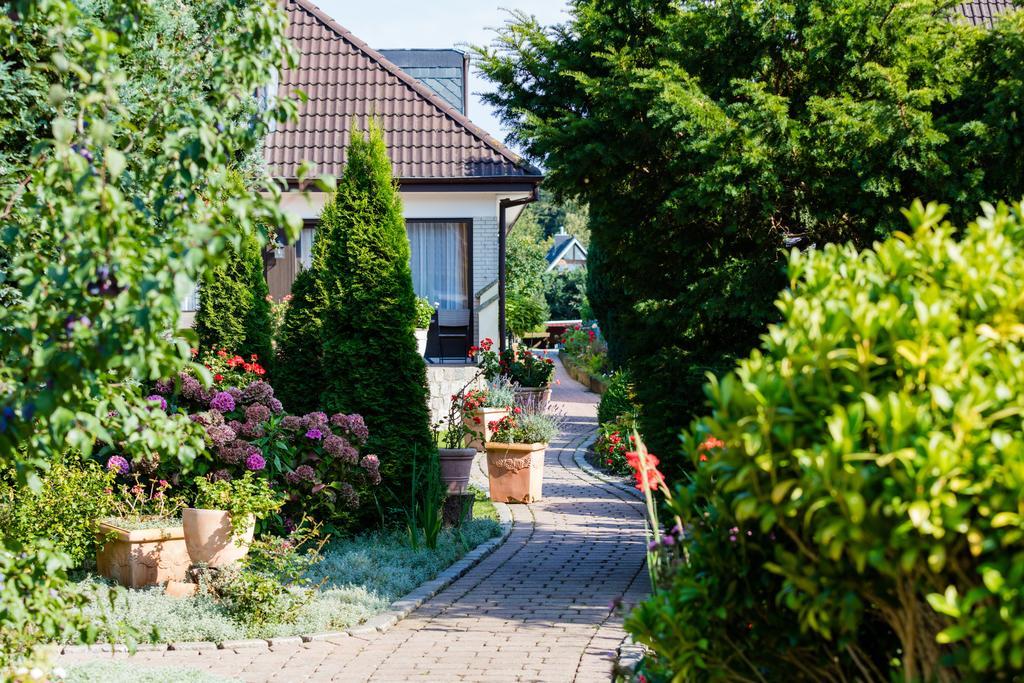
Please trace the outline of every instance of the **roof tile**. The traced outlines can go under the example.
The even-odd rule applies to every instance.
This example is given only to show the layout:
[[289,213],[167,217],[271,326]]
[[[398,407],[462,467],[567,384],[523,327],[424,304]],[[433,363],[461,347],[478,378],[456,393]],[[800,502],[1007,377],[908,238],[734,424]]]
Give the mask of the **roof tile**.
[[272,175],[293,179],[302,160],[315,162],[317,173],[342,174],[345,148],[350,137],[348,128],[365,129],[369,116],[375,116],[383,129],[397,178],[446,179],[493,177],[538,178],[540,173],[464,116],[456,108],[361,41],[307,0],[281,0],[289,20],[288,36],[299,53],[299,65],[281,72],[278,93],[284,97],[302,89],[309,101],[299,103],[299,121],[282,124],[268,138],[264,153]]

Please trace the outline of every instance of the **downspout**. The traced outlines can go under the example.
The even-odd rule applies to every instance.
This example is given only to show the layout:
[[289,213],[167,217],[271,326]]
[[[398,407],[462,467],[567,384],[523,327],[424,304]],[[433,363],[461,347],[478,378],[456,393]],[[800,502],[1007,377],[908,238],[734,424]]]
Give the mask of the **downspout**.
[[539,200],[539,187],[535,186],[530,196],[522,199],[499,199],[499,244],[498,267],[499,305],[499,350],[504,351],[507,346],[506,313],[506,263],[507,241],[507,217],[506,212],[508,208],[529,204]]

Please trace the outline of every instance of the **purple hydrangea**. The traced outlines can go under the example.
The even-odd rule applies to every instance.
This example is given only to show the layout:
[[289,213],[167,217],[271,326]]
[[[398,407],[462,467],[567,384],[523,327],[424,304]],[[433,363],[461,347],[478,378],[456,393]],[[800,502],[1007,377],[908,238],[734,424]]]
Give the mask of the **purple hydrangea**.
[[359,498],[357,493],[352,485],[346,482],[342,482],[339,487],[339,496],[343,503],[350,508],[357,508],[359,505]]
[[305,436],[310,439],[317,440],[323,438],[324,434],[320,429],[316,428],[312,428],[307,430]]
[[231,394],[225,391],[221,391],[214,395],[210,402],[210,408],[223,413],[232,412],[235,408],[235,401]]
[[264,469],[266,465],[266,462],[262,455],[255,449],[250,452],[245,461],[245,468],[250,471],[260,471]]
[[191,401],[200,402],[205,398],[205,393],[199,381],[186,373],[182,373],[179,375],[181,382],[181,393],[184,398]]
[[215,447],[223,446],[233,441],[237,438],[236,432],[228,426],[223,425],[212,425],[206,429],[206,434]]
[[244,425],[241,421],[237,420],[229,420],[226,424],[234,431],[238,434],[242,433]]
[[225,463],[235,465],[241,463],[247,458],[252,447],[249,443],[239,440],[234,440],[218,448],[218,453],[220,457]]
[[173,380],[162,379],[157,381],[155,385],[155,392],[162,395],[169,395],[173,393],[174,388],[174,384]]
[[301,417],[291,415],[287,415],[282,418],[281,427],[286,430],[298,432],[303,428],[303,421]]
[[323,440],[323,448],[326,453],[340,460],[349,464],[354,465],[358,463],[359,457],[358,451],[343,437],[328,433]]
[[195,413],[189,416],[190,420],[205,427],[224,424],[224,419],[223,414],[217,411],[206,411],[199,413]]
[[315,470],[310,465],[301,465],[292,472],[287,473],[285,478],[288,482],[293,484],[306,483],[313,483],[317,479]]
[[160,410],[166,412],[168,405],[166,399],[162,396],[158,394],[147,396],[146,401],[151,403],[155,403],[159,405]]
[[335,414],[330,419],[331,424],[343,430],[348,436],[350,441],[357,445],[361,445],[365,443],[369,435],[369,431],[362,416],[358,414],[352,414],[348,415],[340,414]]
[[122,475],[128,474],[131,470],[130,463],[123,457],[119,455],[115,455],[108,458],[106,466],[107,470],[115,471]]
[[241,402],[242,398],[242,391],[238,388],[233,386],[228,388],[224,390],[230,394],[237,404]]
[[245,417],[247,422],[256,423],[261,423],[269,420],[271,413],[270,408],[261,404],[255,404],[248,406],[245,410]]
[[238,433],[238,435],[244,439],[258,439],[266,436],[267,432],[264,430],[262,425],[257,422],[246,422]]
[[283,412],[283,405],[279,399],[275,398],[270,398],[267,402],[267,406],[272,413],[277,414]]
[[303,423],[308,430],[316,429],[321,431],[325,430],[328,424],[328,418],[326,414],[322,412],[312,412],[307,414],[303,418]]
[[242,400],[244,404],[264,403],[273,397],[273,388],[267,383],[261,380],[257,380],[251,384],[242,391]]
[[366,470],[371,482],[375,485],[380,484],[382,479],[379,470],[380,464],[378,456],[372,454],[368,454],[362,458],[360,465]]

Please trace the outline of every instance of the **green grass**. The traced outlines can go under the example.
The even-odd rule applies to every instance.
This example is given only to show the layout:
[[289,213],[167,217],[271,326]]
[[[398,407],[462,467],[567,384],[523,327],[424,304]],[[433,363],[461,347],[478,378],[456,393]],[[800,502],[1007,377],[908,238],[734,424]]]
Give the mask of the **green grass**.
[[232,620],[221,606],[205,595],[182,599],[171,599],[158,587],[141,590],[116,590],[113,608],[109,603],[110,585],[97,577],[87,577],[81,583],[96,590],[94,598],[87,610],[94,614],[111,613],[116,621],[133,625],[143,633],[142,640],[151,642],[214,641],[307,634],[348,628],[386,610],[390,603],[437,575],[474,547],[501,533],[494,506],[478,493],[473,520],[463,526],[459,534],[443,531],[436,550],[411,548],[404,532],[398,530],[372,533],[351,539],[333,541],[324,551],[324,560],[310,573],[314,583],[324,580],[316,599],[301,612],[294,623],[271,625],[255,630]]
[[65,683],[230,683],[230,679],[221,678],[197,670],[178,667],[170,668],[143,668],[128,662],[95,661],[69,667]]

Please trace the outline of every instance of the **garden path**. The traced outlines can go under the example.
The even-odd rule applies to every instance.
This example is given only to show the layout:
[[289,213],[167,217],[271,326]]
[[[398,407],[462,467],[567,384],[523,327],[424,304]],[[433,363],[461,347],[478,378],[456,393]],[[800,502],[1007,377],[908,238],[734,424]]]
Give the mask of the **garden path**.
[[[625,636],[619,616],[608,611],[610,602],[623,595],[628,605],[643,597],[645,587],[643,509],[636,498],[592,475],[577,465],[574,457],[595,434],[597,397],[567,376],[559,363],[553,401],[569,418],[561,435],[548,449],[543,500],[531,505],[512,505],[513,528],[507,542],[449,586],[385,633],[254,649],[139,652],[128,660],[140,666],[186,666],[245,681],[383,681],[506,681],[610,681],[612,655]],[[62,664],[95,657],[95,653],[62,657]]]

